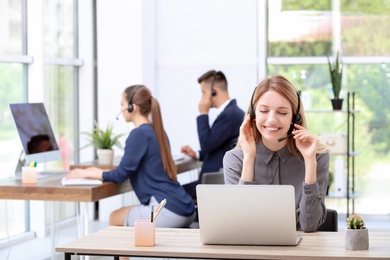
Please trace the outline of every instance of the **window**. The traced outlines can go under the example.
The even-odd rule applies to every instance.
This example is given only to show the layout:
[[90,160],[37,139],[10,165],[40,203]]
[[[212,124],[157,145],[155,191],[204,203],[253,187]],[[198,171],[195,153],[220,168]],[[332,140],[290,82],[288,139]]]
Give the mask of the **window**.
[[[390,24],[388,23],[390,10],[390,2],[385,0],[379,1],[362,0],[352,1],[330,1],[326,0],[316,1],[303,1],[288,0],[284,1],[268,1],[269,8],[268,75],[281,74],[289,78],[302,94],[302,100],[306,109],[331,109],[330,99],[330,78],[327,61],[327,55],[332,56],[339,50],[344,64],[343,85],[344,98],[349,91],[355,92],[357,97],[355,106],[361,111],[356,115],[355,146],[361,153],[355,160],[355,191],[359,193],[359,197],[355,201],[355,211],[368,214],[388,214],[390,210],[385,198],[390,196],[388,188],[390,181],[386,174],[390,168],[390,122],[388,104],[390,100]],[[308,116],[309,126],[313,133],[336,131],[328,119]],[[327,205],[338,209],[339,213],[345,213],[346,209],[345,204],[342,200],[327,199]]]
[[[70,165],[74,162],[74,142],[77,137],[77,98],[78,66],[80,63],[77,59],[77,31],[76,27],[77,23],[77,1],[45,0],[44,7],[45,16],[43,21],[44,25],[44,56],[46,57],[44,86],[45,90],[45,103],[51,123],[54,132],[61,151],[62,159],[62,163],[53,163],[46,166],[52,169],[56,168],[68,170]],[[57,219],[61,220],[69,217],[76,216],[75,203],[61,203]]]
[[[27,66],[25,62],[29,60],[24,54],[25,36],[22,31],[24,20],[23,15],[23,1],[13,0],[0,0],[0,36],[2,40],[0,42],[0,141],[0,147],[8,147],[0,150],[0,168],[2,169],[0,173],[0,179],[8,177],[14,174],[22,148],[10,111],[8,104],[12,103],[25,102],[27,90],[27,86],[25,81],[26,77]],[[24,226],[28,203],[24,201],[6,201],[2,200],[0,204],[0,212],[6,213],[0,215],[0,223],[6,223],[8,224],[0,227],[0,240],[8,236],[20,234],[28,230],[26,224]]]
[[[27,102],[31,99],[35,101],[44,102],[47,111],[64,159],[62,162],[46,166],[51,169],[68,169],[69,165],[74,162],[74,146],[77,130],[77,109],[78,67],[82,65],[82,61],[78,59],[77,42],[77,1],[43,1],[43,6],[36,6],[35,3],[31,3],[30,9],[37,8],[38,14],[32,12],[28,18],[27,13],[27,0],[0,0],[0,71],[0,147],[7,147],[7,150],[0,149],[0,163],[1,169],[0,178],[6,178],[13,175],[22,151],[22,147],[9,109],[8,104]],[[9,237],[29,231],[29,222],[30,214],[41,215],[45,213],[30,210],[30,203],[26,201],[7,201],[3,200],[0,204],[0,212],[7,212],[0,215],[0,223],[8,223],[0,226],[0,240]],[[29,37],[29,43],[43,42],[44,50],[42,54],[42,45],[38,46],[38,50],[33,50],[30,54],[38,57],[29,56],[27,50],[31,48],[27,44],[27,17],[30,22],[42,21],[43,31],[38,31]],[[75,203],[61,203],[60,208],[56,213],[55,220],[59,221],[76,215]],[[32,82],[27,72],[32,64],[42,67],[32,72],[40,75],[33,75],[36,82]],[[41,10],[45,15],[38,15]],[[30,98],[27,93],[34,93]],[[43,59],[43,63],[35,61]]]

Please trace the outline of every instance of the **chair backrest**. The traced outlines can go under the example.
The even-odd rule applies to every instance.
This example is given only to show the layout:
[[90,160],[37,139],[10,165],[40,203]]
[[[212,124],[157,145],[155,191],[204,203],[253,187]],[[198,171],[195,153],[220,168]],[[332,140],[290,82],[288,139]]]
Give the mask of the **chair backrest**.
[[209,172],[203,173],[201,181],[202,184],[224,184],[224,175],[222,171],[218,171],[220,172]]
[[337,232],[338,230],[338,214],[336,210],[332,209],[327,209],[327,214],[325,222],[319,227],[318,227],[317,231],[324,231]]

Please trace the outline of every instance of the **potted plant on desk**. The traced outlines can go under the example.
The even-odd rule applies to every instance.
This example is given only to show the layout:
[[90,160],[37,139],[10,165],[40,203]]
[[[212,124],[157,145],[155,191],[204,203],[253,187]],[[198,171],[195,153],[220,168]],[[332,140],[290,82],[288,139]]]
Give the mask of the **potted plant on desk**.
[[340,98],[340,93],[342,85],[342,72],[343,68],[342,67],[342,63],[339,59],[339,53],[338,51],[336,56],[335,63],[336,64],[331,64],[329,57],[327,57],[328,59],[329,70],[330,74],[332,87],[333,95],[333,99],[331,99],[333,109],[336,110],[341,110],[342,108],[343,100],[344,99]]
[[119,138],[125,134],[119,134],[115,135],[113,132],[113,125],[108,123],[106,129],[101,129],[95,120],[95,127],[92,132],[83,132],[82,134],[89,136],[89,144],[81,148],[83,148],[92,145],[97,149],[97,156],[100,164],[105,165],[112,165],[114,152],[113,147],[116,146],[122,149],[123,148],[120,142],[119,143]]
[[369,238],[368,229],[365,228],[363,219],[360,215],[356,214],[353,214],[347,218],[347,226],[345,240],[345,245],[346,249],[353,250],[367,250],[369,246]]

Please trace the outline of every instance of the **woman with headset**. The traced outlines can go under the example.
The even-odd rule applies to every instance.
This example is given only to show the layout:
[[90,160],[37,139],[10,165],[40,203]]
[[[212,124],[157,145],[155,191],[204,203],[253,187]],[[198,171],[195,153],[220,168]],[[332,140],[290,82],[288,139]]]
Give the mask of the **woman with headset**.
[[135,128],[130,132],[125,145],[124,154],[119,165],[115,170],[107,171],[98,168],[76,169],[69,172],[66,178],[90,178],[119,183],[130,179],[131,185],[141,204],[121,208],[111,213],[110,218],[110,225],[121,226],[133,226],[135,220],[144,219],[150,219],[152,209],[156,210],[160,202],[166,198],[167,203],[160,212],[156,221],[156,227],[188,227],[193,221],[195,217],[195,209],[194,202],[177,180],[176,175],[176,166],[172,157],[167,136],[164,129],[159,104],[157,100],[153,98],[149,89],[141,84],[126,88],[122,96],[121,105],[121,111],[126,121],[134,124]]
[[299,95],[294,86],[283,76],[277,75],[262,81],[253,92],[248,112],[240,128],[240,133],[237,146],[224,155],[223,166],[225,177],[225,184],[260,185],[292,185],[295,189],[295,204],[297,212],[297,229],[307,232],[314,232],[325,221],[326,215],[325,197],[329,172],[329,155],[325,147],[319,143],[318,138],[311,134],[307,129],[306,121]]

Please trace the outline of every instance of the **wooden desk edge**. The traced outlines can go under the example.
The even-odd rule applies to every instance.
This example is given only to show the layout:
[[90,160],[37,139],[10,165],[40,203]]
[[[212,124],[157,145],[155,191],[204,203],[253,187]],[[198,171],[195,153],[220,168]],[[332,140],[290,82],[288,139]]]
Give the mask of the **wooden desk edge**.
[[[175,162],[177,169],[178,174],[181,173],[192,170],[200,168],[202,166],[202,162],[189,158],[185,158],[185,159],[175,161]],[[118,158],[114,161],[114,165],[103,165],[99,164],[97,160],[96,160],[89,162],[82,163],[74,165],[70,165],[70,170],[78,168],[85,169],[85,168],[94,167],[100,168],[104,170],[111,170],[116,169],[116,168],[119,163]]]
[[296,246],[251,246],[203,245],[200,240],[199,229],[178,229],[156,228],[156,246],[152,247],[134,247],[134,228],[128,227],[108,227],[86,237],[74,241],[61,246],[56,247],[56,251],[70,255],[74,254],[116,256],[151,257],[176,258],[196,258],[251,259],[317,259],[388,259],[390,256],[390,247],[388,247],[388,241],[390,241],[390,232],[370,232],[370,246],[369,250],[354,251],[345,249],[344,244],[344,232],[319,232],[309,233],[297,232],[297,235],[302,236],[302,241]]
[[109,182],[105,182],[101,185],[95,186],[63,186],[61,183],[61,176],[51,177],[47,179],[38,180],[38,184],[25,185],[21,184],[21,180],[17,179],[11,179],[0,182],[0,199],[30,200],[59,201],[82,202],[95,202],[105,198],[121,194],[132,191],[131,185],[129,181],[120,184]]

